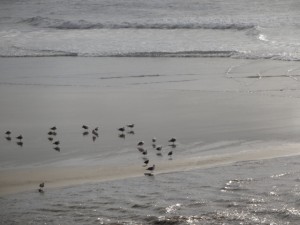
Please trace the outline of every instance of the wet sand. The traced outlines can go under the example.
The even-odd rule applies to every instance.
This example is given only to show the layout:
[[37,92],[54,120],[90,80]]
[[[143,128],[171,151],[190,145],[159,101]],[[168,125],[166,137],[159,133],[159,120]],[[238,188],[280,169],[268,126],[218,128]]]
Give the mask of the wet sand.
[[[54,187],[137,176],[143,176],[142,157],[135,147],[138,140],[144,140],[149,153],[150,165],[157,164],[157,174],[172,171],[190,170],[195,168],[222,165],[238,161],[255,160],[299,154],[300,118],[299,86],[298,77],[300,65],[298,62],[265,61],[225,59],[135,58],[0,58],[0,88],[0,120],[2,136],[0,143],[0,195],[34,189],[44,180],[48,187]],[[61,152],[55,151],[47,139],[47,133],[52,126],[58,126],[56,139],[61,141]],[[82,124],[100,128],[100,136],[94,143],[91,139],[91,135],[83,137]],[[135,122],[134,135],[127,134],[125,139],[119,138],[117,128]],[[159,143],[165,147],[164,156],[159,158],[151,147],[151,137],[156,137]],[[165,154],[170,150],[167,140],[173,136],[177,137],[178,143],[171,161]],[[15,136],[20,134],[24,136],[24,147],[17,146]],[[7,129],[12,131],[13,141],[6,141],[4,133]]]

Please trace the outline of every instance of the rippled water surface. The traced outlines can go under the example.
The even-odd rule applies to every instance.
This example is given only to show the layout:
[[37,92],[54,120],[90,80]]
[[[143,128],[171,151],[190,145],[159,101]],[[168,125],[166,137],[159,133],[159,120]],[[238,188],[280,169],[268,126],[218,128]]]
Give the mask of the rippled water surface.
[[245,161],[226,166],[191,171],[162,174],[158,174],[152,177],[141,177],[108,182],[103,182],[63,188],[51,189],[45,188],[45,193],[40,193],[36,190],[21,194],[8,196],[0,198],[1,206],[1,224],[119,224],[259,224],[299,224],[300,218],[299,195],[300,191],[299,184],[299,157],[282,158],[260,161]]

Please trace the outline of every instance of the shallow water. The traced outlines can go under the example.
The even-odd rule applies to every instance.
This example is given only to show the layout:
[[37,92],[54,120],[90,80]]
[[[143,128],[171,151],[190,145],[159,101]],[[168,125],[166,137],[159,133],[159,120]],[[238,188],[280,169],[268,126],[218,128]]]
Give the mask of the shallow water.
[[267,224],[298,224],[300,220],[299,195],[299,157],[292,157],[258,161],[246,161],[235,163],[231,165],[198,170],[160,174],[150,177],[140,177],[114,181],[104,182],[52,189],[47,188],[47,182],[44,193],[38,193],[37,189],[29,192],[4,197],[0,198],[1,206],[0,214],[2,224],[124,224]]

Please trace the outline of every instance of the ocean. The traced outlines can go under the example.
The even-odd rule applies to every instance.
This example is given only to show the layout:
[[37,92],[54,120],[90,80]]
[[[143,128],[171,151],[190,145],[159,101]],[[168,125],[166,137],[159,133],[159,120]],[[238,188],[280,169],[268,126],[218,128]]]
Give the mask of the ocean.
[[81,0],[67,1],[48,1],[32,0],[28,1],[4,0],[0,2],[0,56],[4,57],[25,56],[77,56],[100,57],[107,56],[128,57],[225,57],[251,59],[299,60],[299,38],[300,33],[299,16],[300,3],[296,0],[278,1],[269,0],[263,1],[256,0],[250,2],[245,0],[239,1],[232,0],[222,1],[189,0],[185,1],[175,0],[140,1],[136,0],[116,1]]
[[[300,87],[299,83],[300,69],[300,2],[295,0],[235,1],[181,0],[84,0],[1,0],[0,5],[0,214],[0,224],[176,224],[223,225],[244,224],[300,225],[300,160]],[[40,182],[46,182],[43,191],[38,191]],[[146,169],[154,164],[153,175]],[[168,141],[172,136],[177,139],[174,144]],[[57,127],[54,134],[50,133],[53,126]],[[19,135],[24,135],[21,141],[15,138]],[[138,141],[144,141],[144,146],[138,146]],[[12,135],[4,134],[9,129]],[[135,124],[132,129],[127,124]],[[118,131],[123,126],[126,131]],[[87,131],[83,125],[90,126]]]

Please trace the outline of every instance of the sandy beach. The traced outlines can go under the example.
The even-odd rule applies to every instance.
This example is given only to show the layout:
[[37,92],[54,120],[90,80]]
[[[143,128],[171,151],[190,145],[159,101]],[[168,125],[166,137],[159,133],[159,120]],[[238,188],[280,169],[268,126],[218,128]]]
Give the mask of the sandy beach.
[[[0,143],[1,148],[0,173],[0,195],[35,189],[40,182],[46,181],[48,188],[131,177],[143,176],[144,170],[142,156],[137,149],[137,141],[144,140],[150,161],[149,165],[157,164],[157,174],[173,171],[181,171],[226,164],[240,161],[255,160],[295,155],[299,155],[300,116],[300,107],[298,85],[299,63],[267,60],[245,60],[213,58],[81,58],[55,57],[57,58],[1,58],[0,93],[0,120],[2,136]],[[49,142],[47,133],[52,126],[57,126],[57,135],[53,138],[60,141],[60,152],[54,150],[54,145]],[[92,142],[92,134],[84,136],[82,127],[84,123],[92,128],[99,127],[99,138]],[[125,138],[120,138],[118,128],[134,122],[134,134],[125,133]],[[155,136],[159,145],[163,145],[164,157],[157,157],[156,150],[151,147],[151,140]],[[166,154],[171,150],[168,141],[172,137],[176,137],[178,141],[171,161]],[[25,137],[23,147],[17,146],[15,137],[21,134]],[[12,141],[7,141],[4,134],[7,129],[12,131]]]

